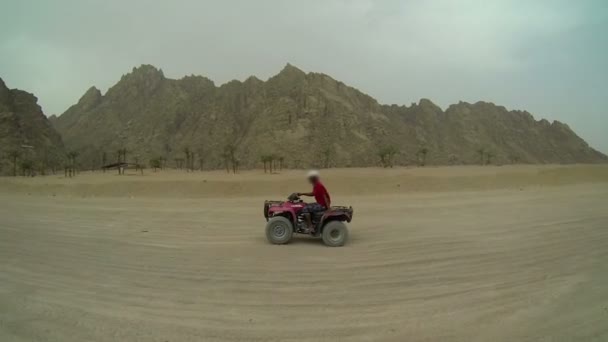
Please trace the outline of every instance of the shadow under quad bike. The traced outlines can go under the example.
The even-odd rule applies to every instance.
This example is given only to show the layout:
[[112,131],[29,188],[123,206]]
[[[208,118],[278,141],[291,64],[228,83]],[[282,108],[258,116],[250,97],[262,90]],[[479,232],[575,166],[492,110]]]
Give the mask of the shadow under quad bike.
[[334,247],[343,246],[348,238],[348,228],[344,222],[351,222],[353,215],[353,207],[333,206],[322,212],[312,214],[312,223],[315,228],[313,232],[306,229],[307,224],[301,210],[307,205],[305,204],[296,193],[290,195],[286,201],[265,201],[263,209],[264,216],[267,221],[266,228],[266,236],[269,242],[275,244],[286,244],[291,240],[294,233],[305,234],[317,237],[322,237],[323,242],[328,246]]

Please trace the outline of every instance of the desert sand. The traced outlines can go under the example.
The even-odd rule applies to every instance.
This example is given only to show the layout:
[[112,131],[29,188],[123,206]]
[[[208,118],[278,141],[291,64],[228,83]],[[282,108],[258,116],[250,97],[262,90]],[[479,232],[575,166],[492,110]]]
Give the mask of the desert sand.
[[257,170],[228,175],[221,171],[188,173],[172,171],[119,176],[113,173],[82,173],[72,180],[59,176],[0,179],[0,341],[478,341],[608,341],[608,166],[554,166],[463,167],[324,170],[322,174],[335,204],[351,205],[356,209],[346,247],[326,248],[320,240],[297,236],[289,245],[275,246],[265,242],[262,200],[284,198],[291,192],[309,190],[298,170],[269,175]]

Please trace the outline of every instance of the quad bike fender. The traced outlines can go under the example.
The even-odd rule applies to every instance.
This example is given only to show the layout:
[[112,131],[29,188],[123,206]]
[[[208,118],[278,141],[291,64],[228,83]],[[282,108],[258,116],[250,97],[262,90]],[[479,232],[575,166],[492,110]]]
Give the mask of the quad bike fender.
[[296,218],[295,211],[289,208],[284,208],[286,207],[279,205],[284,202],[276,201],[265,201],[263,209],[263,213],[267,222],[271,217],[277,216],[281,216],[285,217],[291,221],[295,227],[296,224]]
[[352,207],[332,207],[326,211],[319,222],[319,226],[323,227],[327,223],[331,221],[342,221],[351,222],[353,217],[354,211]]
[[267,218],[267,220],[271,217],[281,216],[285,217],[291,221],[294,226],[296,225],[295,219],[295,215],[292,212],[288,211],[273,211],[272,213],[271,211],[269,218]]

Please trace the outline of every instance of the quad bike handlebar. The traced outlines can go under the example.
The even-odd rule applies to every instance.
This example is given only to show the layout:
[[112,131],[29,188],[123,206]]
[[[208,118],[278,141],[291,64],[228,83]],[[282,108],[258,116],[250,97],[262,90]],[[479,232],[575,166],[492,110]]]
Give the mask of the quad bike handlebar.
[[293,202],[297,202],[301,201],[300,196],[299,197],[298,193],[292,193],[287,197],[288,201]]

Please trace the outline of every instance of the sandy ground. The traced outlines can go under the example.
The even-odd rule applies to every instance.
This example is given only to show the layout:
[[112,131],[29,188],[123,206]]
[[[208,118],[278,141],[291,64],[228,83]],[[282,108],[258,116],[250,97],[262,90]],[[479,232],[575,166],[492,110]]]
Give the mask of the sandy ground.
[[326,248],[320,241],[299,236],[287,246],[268,245],[263,232],[262,201],[306,189],[297,170],[270,176],[254,170],[235,176],[216,172],[188,174],[178,172],[148,173],[143,177],[84,173],[72,180],[54,176],[31,179],[0,179],[0,341],[476,341],[608,341],[608,167],[602,166],[543,167],[471,167],[385,170],[371,169],[329,170],[323,174],[336,203],[355,206],[350,242],[343,248]]

